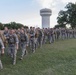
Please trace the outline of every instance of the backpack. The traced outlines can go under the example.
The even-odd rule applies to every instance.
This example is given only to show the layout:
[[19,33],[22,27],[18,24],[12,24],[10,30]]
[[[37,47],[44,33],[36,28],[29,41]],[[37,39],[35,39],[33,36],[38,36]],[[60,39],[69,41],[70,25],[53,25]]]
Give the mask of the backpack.
[[13,35],[9,35],[8,43],[11,44],[15,44],[16,42],[16,37]]
[[25,42],[27,39],[26,40],[26,35],[24,34],[20,34],[20,38],[21,42]]

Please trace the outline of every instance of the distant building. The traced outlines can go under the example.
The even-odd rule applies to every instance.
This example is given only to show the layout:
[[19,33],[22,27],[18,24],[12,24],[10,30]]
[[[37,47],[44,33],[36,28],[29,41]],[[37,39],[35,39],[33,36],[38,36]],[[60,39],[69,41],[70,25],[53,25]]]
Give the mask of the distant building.
[[50,28],[50,17],[52,13],[51,9],[45,8],[40,10],[40,14],[42,18],[42,28]]

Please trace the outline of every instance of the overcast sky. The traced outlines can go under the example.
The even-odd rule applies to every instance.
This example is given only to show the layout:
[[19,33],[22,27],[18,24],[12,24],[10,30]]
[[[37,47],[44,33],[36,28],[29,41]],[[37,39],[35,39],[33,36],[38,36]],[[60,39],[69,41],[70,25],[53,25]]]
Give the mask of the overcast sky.
[[40,13],[40,9],[45,8],[50,8],[52,10],[52,14],[50,18],[50,24],[51,22],[50,27],[55,27],[53,26],[57,24],[57,20],[56,19],[58,15],[58,13],[60,10],[64,10],[65,5],[69,2],[71,2],[75,3],[76,1],[76,0],[0,0],[0,22],[4,23],[8,23],[12,21],[13,23],[13,21],[24,24],[25,25],[39,27],[41,27],[41,20]]

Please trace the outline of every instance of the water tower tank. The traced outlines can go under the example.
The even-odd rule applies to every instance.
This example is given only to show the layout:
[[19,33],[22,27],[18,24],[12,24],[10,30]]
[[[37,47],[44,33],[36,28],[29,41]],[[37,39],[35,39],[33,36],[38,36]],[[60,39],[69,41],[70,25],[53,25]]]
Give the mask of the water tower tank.
[[45,8],[40,10],[40,14],[42,18],[42,28],[50,28],[50,17],[52,13],[51,9]]

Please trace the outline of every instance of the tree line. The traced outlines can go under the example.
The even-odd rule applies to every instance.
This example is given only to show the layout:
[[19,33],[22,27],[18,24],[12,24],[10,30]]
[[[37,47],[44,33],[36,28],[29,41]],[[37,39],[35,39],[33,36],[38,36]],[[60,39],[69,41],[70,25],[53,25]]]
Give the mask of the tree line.
[[12,22],[9,23],[5,23],[7,24],[0,23],[0,30],[3,30],[5,28],[3,27],[8,27],[9,29],[13,28],[11,29],[17,29],[22,27],[27,28],[29,27],[20,23]]

